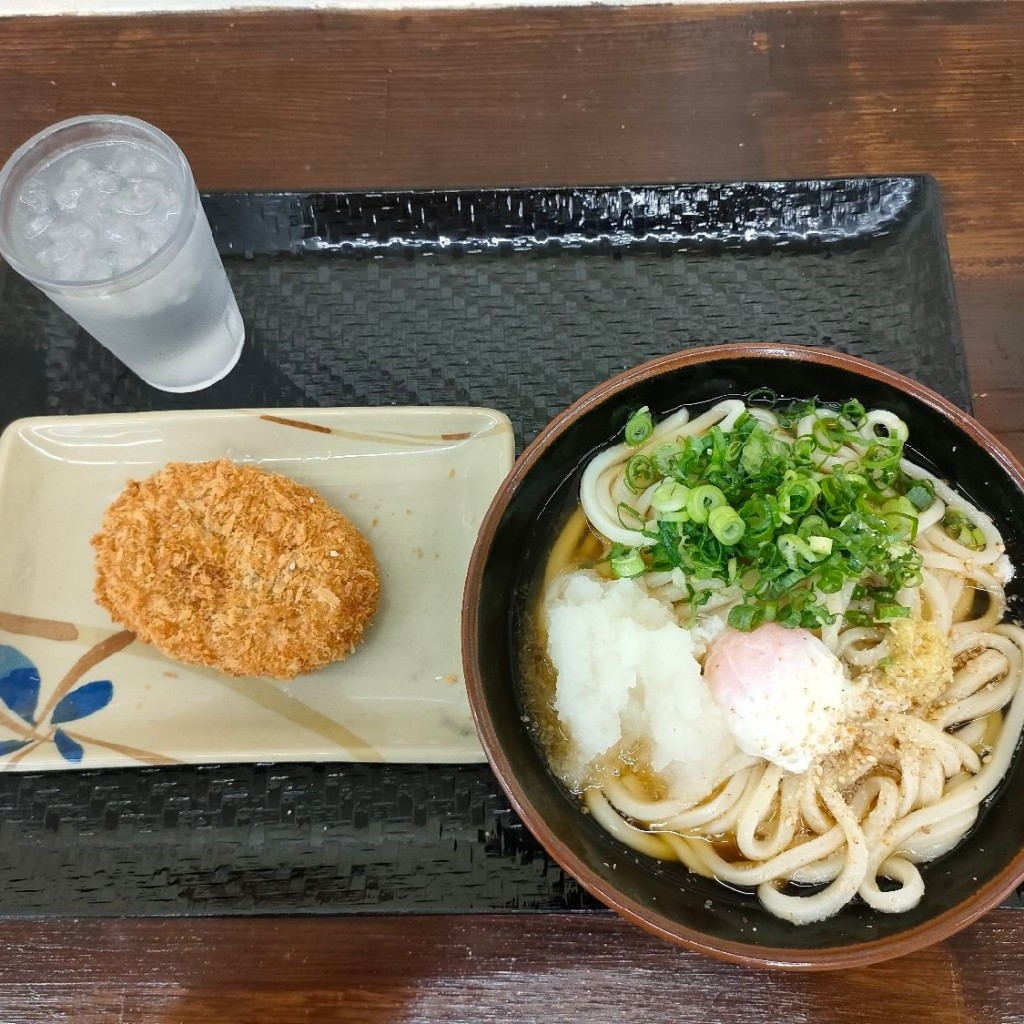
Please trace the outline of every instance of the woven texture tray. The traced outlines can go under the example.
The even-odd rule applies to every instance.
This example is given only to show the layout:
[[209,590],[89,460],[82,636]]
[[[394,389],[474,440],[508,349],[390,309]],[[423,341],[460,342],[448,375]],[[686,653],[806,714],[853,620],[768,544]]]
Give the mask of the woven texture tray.
[[[204,198],[249,332],[241,364],[223,383],[194,395],[168,395],[143,385],[18,276],[0,269],[0,426],[26,415],[227,407],[442,404],[494,406],[510,414],[521,447],[558,411],[598,382],[646,359],[698,344],[768,339],[828,346],[884,363],[969,406],[969,394],[937,188],[927,177],[753,184],[410,194],[229,194]],[[518,822],[487,766],[238,765],[0,776],[0,914],[140,914],[438,912],[594,908],[597,904],[559,870]]]

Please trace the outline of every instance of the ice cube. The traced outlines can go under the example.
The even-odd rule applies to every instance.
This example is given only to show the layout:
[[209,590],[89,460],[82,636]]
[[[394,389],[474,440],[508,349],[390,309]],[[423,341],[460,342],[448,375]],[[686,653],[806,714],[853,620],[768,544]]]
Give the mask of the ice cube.
[[97,239],[97,234],[91,227],[82,222],[77,221],[65,226],[67,235],[75,246],[80,249],[86,249],[93,246]]
[[118,191],[118,183],[115,177],[108,172],[100,172],[95,181],[94,187],[96,192],[105,195],[112,195]]
[[153,197],[154,203],[153,213],[161,220],[165,222],[181,213],[182,203],[175,190],[164,183],[154,181],[147,184],[147,193]]
[[86,225],[76,220],[70,223],[62,223],[59,219],[48,228],[48,235],[54,260],[63,260],[70,251],[87,252],[95,246],[96,240],[96,233]]
[[97,172],[92,162],[83,155],[79,155],[71,158],[64,164],[61,185],[75,185],[86,186],[90,178]]
[[141,240],[140,233],[135,225],[131,223],[124,218],[120,217],[112,221],[102,230],[102,238],[117,248],[138,247]]
[[141,175],[145,158],[139,147],[133,143],[123,142],[115,145],[116,151],[109,161],[108,165],[112,173],[125,179],[131,180]]
[[89,276],[86,272],[86,260],[84,254],[79,251],[71,251],[63,260],[59,261],[59,275],[61,280],[75,282],[86,280]]
[[167,241],[172,232],[168,222],[159,218],[150,216],[136,222],[139,228],[141,244],[145,246],[148,252],[154,252]]
[[22,234],[25,240],[31,240],[40,236],[53,222],[53,216],[48,213],[42,213],[32,218],[23,225]]
[[82,190],[80,186],[69,183],[63,182],[54,188],[54,197],[58,205],[63,209],[76,209]]
[[19,197],[19,202],[36,211],[41,211],[47,208],[49,201],[47,194],[43,186],[38,181],[34,180]]
[[112,197],[106,193],[83,195],[80,199],[77,212],[84,223],[95,229],[101,229],[114,217]]
[[135,183],[115,201],[115,208],[118,212],[132,216],[144,216],[152,211],[156,204],[156,196],[149,182],[144,180]]
[[62,238],[53,239],[51,231],[51,245],[39,251],[36,256],[38,263],[45,268],[49,269],[53,268],[68,256],[72,252],[73,246],[70,240]]

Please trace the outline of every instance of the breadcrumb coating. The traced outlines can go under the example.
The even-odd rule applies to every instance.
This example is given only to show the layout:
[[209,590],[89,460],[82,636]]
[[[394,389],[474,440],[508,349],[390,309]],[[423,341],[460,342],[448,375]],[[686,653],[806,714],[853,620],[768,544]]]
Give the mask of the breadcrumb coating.
[[144,481],[132,481],[106,511],[101,530],[91,539],[96,551],[95,597],[117,622],[177,661],[214,667],[234,676],[257,675],[286,680],[348,656],[359,642],[378,605],[380,582],[372,549],[358,528],[314,491],[278,474],[223,459],[204,463],[171,463]]

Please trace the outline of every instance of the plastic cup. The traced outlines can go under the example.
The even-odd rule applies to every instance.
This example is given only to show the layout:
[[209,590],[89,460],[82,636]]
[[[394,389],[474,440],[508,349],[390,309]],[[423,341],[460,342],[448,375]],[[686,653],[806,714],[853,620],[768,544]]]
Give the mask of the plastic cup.
[[244,341],[244,326],[196,188],[190,168],[181,150],[166,134],[139,119],[113,115],[94,115],[66,120],[44,130],[19,147],[0,171],[0,255],[12,268],[34,284],[149,385],[168,392],[200,390],[223,378],[237,363]]

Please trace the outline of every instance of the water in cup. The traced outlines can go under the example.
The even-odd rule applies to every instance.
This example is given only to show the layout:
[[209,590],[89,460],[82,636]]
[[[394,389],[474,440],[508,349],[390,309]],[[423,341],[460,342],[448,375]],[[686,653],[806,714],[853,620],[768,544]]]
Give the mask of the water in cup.
[[195,391],[223,377],[237,362],[245,336],[242,321],[186,161],[172,141],[156,129],[132,118],[77,118],[48,130],[20,148],[0,174],[0,248],[5,258],[147,382],[168,391]]

